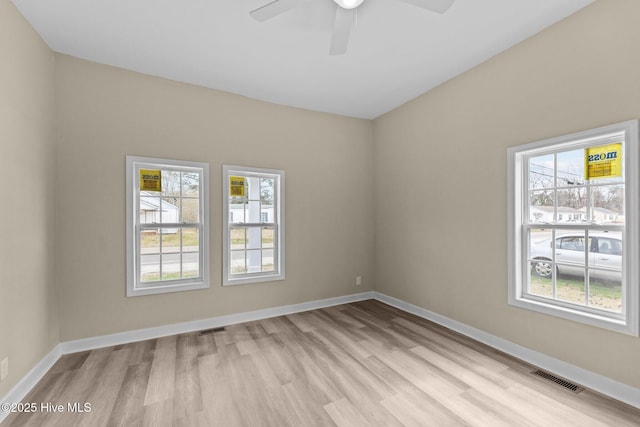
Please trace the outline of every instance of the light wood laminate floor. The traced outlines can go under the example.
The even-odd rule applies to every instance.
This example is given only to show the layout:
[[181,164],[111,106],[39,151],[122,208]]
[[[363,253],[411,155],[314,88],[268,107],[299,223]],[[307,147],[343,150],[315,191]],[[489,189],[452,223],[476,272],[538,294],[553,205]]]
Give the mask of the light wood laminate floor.
[[[587,390],[575,393],[532,374],[533,367],[439,326],[376,301],[372,300],[230,326],[223,329],[188,333],[63,356],[23,402],[62,404],[66,409],[61,413],[10,414],[2,426],[273,426],[544,426],[640,426],[640,411]],[[67,403],[90,404],[91,412],[69,413]]]

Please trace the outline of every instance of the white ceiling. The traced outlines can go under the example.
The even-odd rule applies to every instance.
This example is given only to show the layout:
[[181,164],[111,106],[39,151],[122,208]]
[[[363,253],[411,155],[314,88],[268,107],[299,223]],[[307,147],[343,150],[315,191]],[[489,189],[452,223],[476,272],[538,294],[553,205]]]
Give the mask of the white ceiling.
[[341,56],[328,55],[335,10],[333,0],[300,0],[300,7],[262,23],[251,18],[248,12],[272,0],[13,0],[15,5],[54,51],[97,62],[179,81],[222,90],[276,103],[320,111],[371,119],[391,110],[538,32],[589,4],[594,0],[457,0],[445,14],[439,15],[396,0],[366,0],[358,9],[357,26],[353,29],[347,53]]

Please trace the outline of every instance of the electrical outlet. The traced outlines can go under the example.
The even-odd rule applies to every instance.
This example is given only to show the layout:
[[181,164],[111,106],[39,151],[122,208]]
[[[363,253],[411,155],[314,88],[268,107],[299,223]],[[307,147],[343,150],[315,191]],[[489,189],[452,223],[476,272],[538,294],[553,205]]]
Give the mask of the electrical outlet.
[[356,279],[356,285],[358,285],[358,286],[362,284],[362,278],[361,276],[357,276]]
[[9,361],[8,357],[5,357],[0,363],[0,381],[4,380],[8,375],[9,373]]

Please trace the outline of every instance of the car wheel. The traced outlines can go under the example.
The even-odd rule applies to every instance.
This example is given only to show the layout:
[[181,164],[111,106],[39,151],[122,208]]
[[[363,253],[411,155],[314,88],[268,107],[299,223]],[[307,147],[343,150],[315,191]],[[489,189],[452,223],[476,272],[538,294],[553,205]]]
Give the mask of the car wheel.
[[549,278],[552,276],[553,266],[549,260],[540,260],[534,264],[533,263],[532,269],[535,274],[540,277]]

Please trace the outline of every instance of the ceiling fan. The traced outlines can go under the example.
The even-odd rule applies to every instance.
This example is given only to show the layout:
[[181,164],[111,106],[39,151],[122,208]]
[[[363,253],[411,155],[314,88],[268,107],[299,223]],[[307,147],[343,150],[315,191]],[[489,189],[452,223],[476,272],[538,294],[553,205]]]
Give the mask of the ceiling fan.
[[[340,55],[346,53],[350,34],[356,18],[356,8],[362,4],[364,0],[332,0],[336,5],[336,10],[333,28],[333,33],[329,51],[330,55]],[[296,7],[306,0],[275,0],[250,12],[251,16],[258,21],[262,22],[268,20]],[[447,11],[456,0],[399,0],[418,7],[441,14]]]

